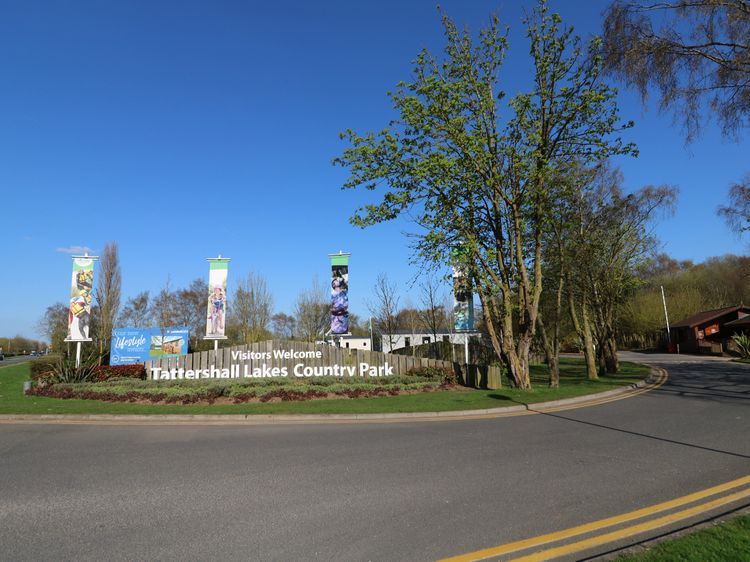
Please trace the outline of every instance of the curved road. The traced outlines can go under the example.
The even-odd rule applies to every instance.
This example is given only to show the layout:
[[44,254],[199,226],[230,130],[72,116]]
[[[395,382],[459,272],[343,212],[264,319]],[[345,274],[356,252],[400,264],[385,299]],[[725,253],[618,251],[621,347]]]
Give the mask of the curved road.
[[[341,423],[309,425],[201,425],[0,424],[0,558],[14,560],[210,560],[432,560],[469,553],[628,513],[750,475],[750,366],[716,361],[699,361],[671,356],[639,356],[642,361],[663,365],[670,373],[666,385],[645,394],[597,406],[545,414],[478,420],[387,423]],[[747,494],[722,507],[622,540],[559,554],[572,560],[598,555],[749,503]],[[530,554],[547,546],[514,551],[511,557]]]

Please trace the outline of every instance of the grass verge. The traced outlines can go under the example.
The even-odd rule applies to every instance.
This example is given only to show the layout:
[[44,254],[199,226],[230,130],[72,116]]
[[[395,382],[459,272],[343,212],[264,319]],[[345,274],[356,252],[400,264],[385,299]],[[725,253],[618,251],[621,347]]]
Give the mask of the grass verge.
[[703,529],[680,538],[661,543],[641,553],[617,558],[617,562],[661,562],[666,560],[686,562],[708,562],[743,561],[750,562],[750,516],[741,516],[734,519],[710,528]]
[[313,400],[309,401],[235,404],[200,404],[178,405],[115,403],[92,400],[60,399],[23,395],[23,382],[29,378],[29,363],[0,368],[0,414],[320,414],[395,413],[471,410],[544,402],[601,392],[632,384],[647,377],[649,367],[626,363],[621,363],[621,373],[614,377],[603,377],[598,381],[588,381],[585,376],[585,367],[580,360],[564,358],[561,362],[560,389],[546,388],[547,370],[545,365],[532,366],[532,382],[536,385],[533,391],[521,391],[505,387],[497,390],[483,390],[463,389],[456,391],[443,391],[397,396],[349,399]]

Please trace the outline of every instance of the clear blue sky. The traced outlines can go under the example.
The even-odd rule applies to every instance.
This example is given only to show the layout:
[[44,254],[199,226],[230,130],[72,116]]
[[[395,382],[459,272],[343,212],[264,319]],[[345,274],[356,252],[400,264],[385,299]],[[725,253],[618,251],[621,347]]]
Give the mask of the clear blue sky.
[[[414,229],[405,220],[362,231],[348,225],[348,217],[371,194],[339,190],[347,173],[330,162],[345,148],[337,134],[347,126],[359,131],[382,128],[394,116],[385,93],[410,74],[412,59],[423,46],[438,52],[444,43],[435,0],[338,2],[154,1],[4,1],[0,13],[0,108],[0,184],[2,188],[2,256],[0,334],[39,337],[35,326],[47,305],[68,299],[71,264],[69,253],[85,247],[97,255],[111,239],[120,247],[124,299],[146,289],[157,292],[169,277],[175,289],[209,273],[205,258],[219,254],[232,258],[229,281],[252,270],[266,275],[279,311],[291,312],[297,293],[310,286],[314,275],[324,282],[329,276],[328,252],[350,251],[351,311],[367,317],[366,301],[377,275],[382,272],[403,287],[402,305],[419,270],[409,264],[411,253],[403,233]],[[745,251],[714,212],[725,201],[728,185],[750,170],[750,141],[727,142],[711,127],[689,148],[669,115],[660,115],[620,88],[621,116],[637,121],[629,136],[640,147],[640,158],[620,162],[628,188],[669,182],[682,189],[677,214],[657,227],[665,251],[676,258],[701,261],[710,256]],[[529,76],[528,46],[520,19],[533,2],[440,1],[444,12],[476,32],[494,10],[512,27],[509,58],[503,74],[503,88],[511,95],[524,88]],[[583,36],[598,32],[605,2],[551,2],[552,7]],[[410,300],[419,302],[415,288]]]

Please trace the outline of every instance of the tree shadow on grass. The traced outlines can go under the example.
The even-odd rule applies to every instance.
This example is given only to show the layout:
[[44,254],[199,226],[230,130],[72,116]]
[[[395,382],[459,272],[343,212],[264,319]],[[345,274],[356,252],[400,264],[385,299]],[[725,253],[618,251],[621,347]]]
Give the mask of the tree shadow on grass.
[[493,394],[488,394],[487,397],[496,400],[511,401],[515,402],[517,401],[508,396],[500,394],[492,393]]

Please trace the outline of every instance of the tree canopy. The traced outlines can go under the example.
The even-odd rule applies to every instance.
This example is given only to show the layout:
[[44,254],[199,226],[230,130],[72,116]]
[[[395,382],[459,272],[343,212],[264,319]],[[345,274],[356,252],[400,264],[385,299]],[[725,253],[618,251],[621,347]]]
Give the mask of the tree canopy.
[[504,103],[505,93],[501,87],[501,69],[508,45],[507,37],[497,15],[475,40],[468,31],[459,31],[453,20],[443,15],[446,44],[442,58],[424,50],[416,57],[411,81],[399,83],[391,98],[398,117],[380,132],[359,134],[350,129],[341,135],[350,145],[335,162],[351,171],[344,188],[384,189],[382,199],[357,211],[350,221],[363,227],[397,218],[405,212],[423,229],[415,238],[418,255],[424,262],[444,264],[454,261],[468,274],[481,301],[486,326],[498,355],[507,363],[512,381],[519,387],[529,387],[528,356],[536,327],[542,284],[542,245],[550,214],[555,212],[566,186],[555,181],[555,169],[574,160],[584,165],[616,154],[634,153],[634,147],[623,142],[616,133],[631,124],[620,122],[613,91],[601,78],[600,43],[595,39],[586,44],[541,2],[525,22],[531,47],[533,87]]
[[[659,93],[659,103],[662,110],[672,111],[683,124],[689,141],[700,130],[702,120],[711,115],[715,115],[725,135],[734,136],[750,123],[750,4],[745,0],[674,0],[646,4],[614,1],[605,14],[603,51],[607,69],[630,86],[636,87],[645,101],[652,87]],[[709,102],[709,115],[701,110],[703,101]]]

